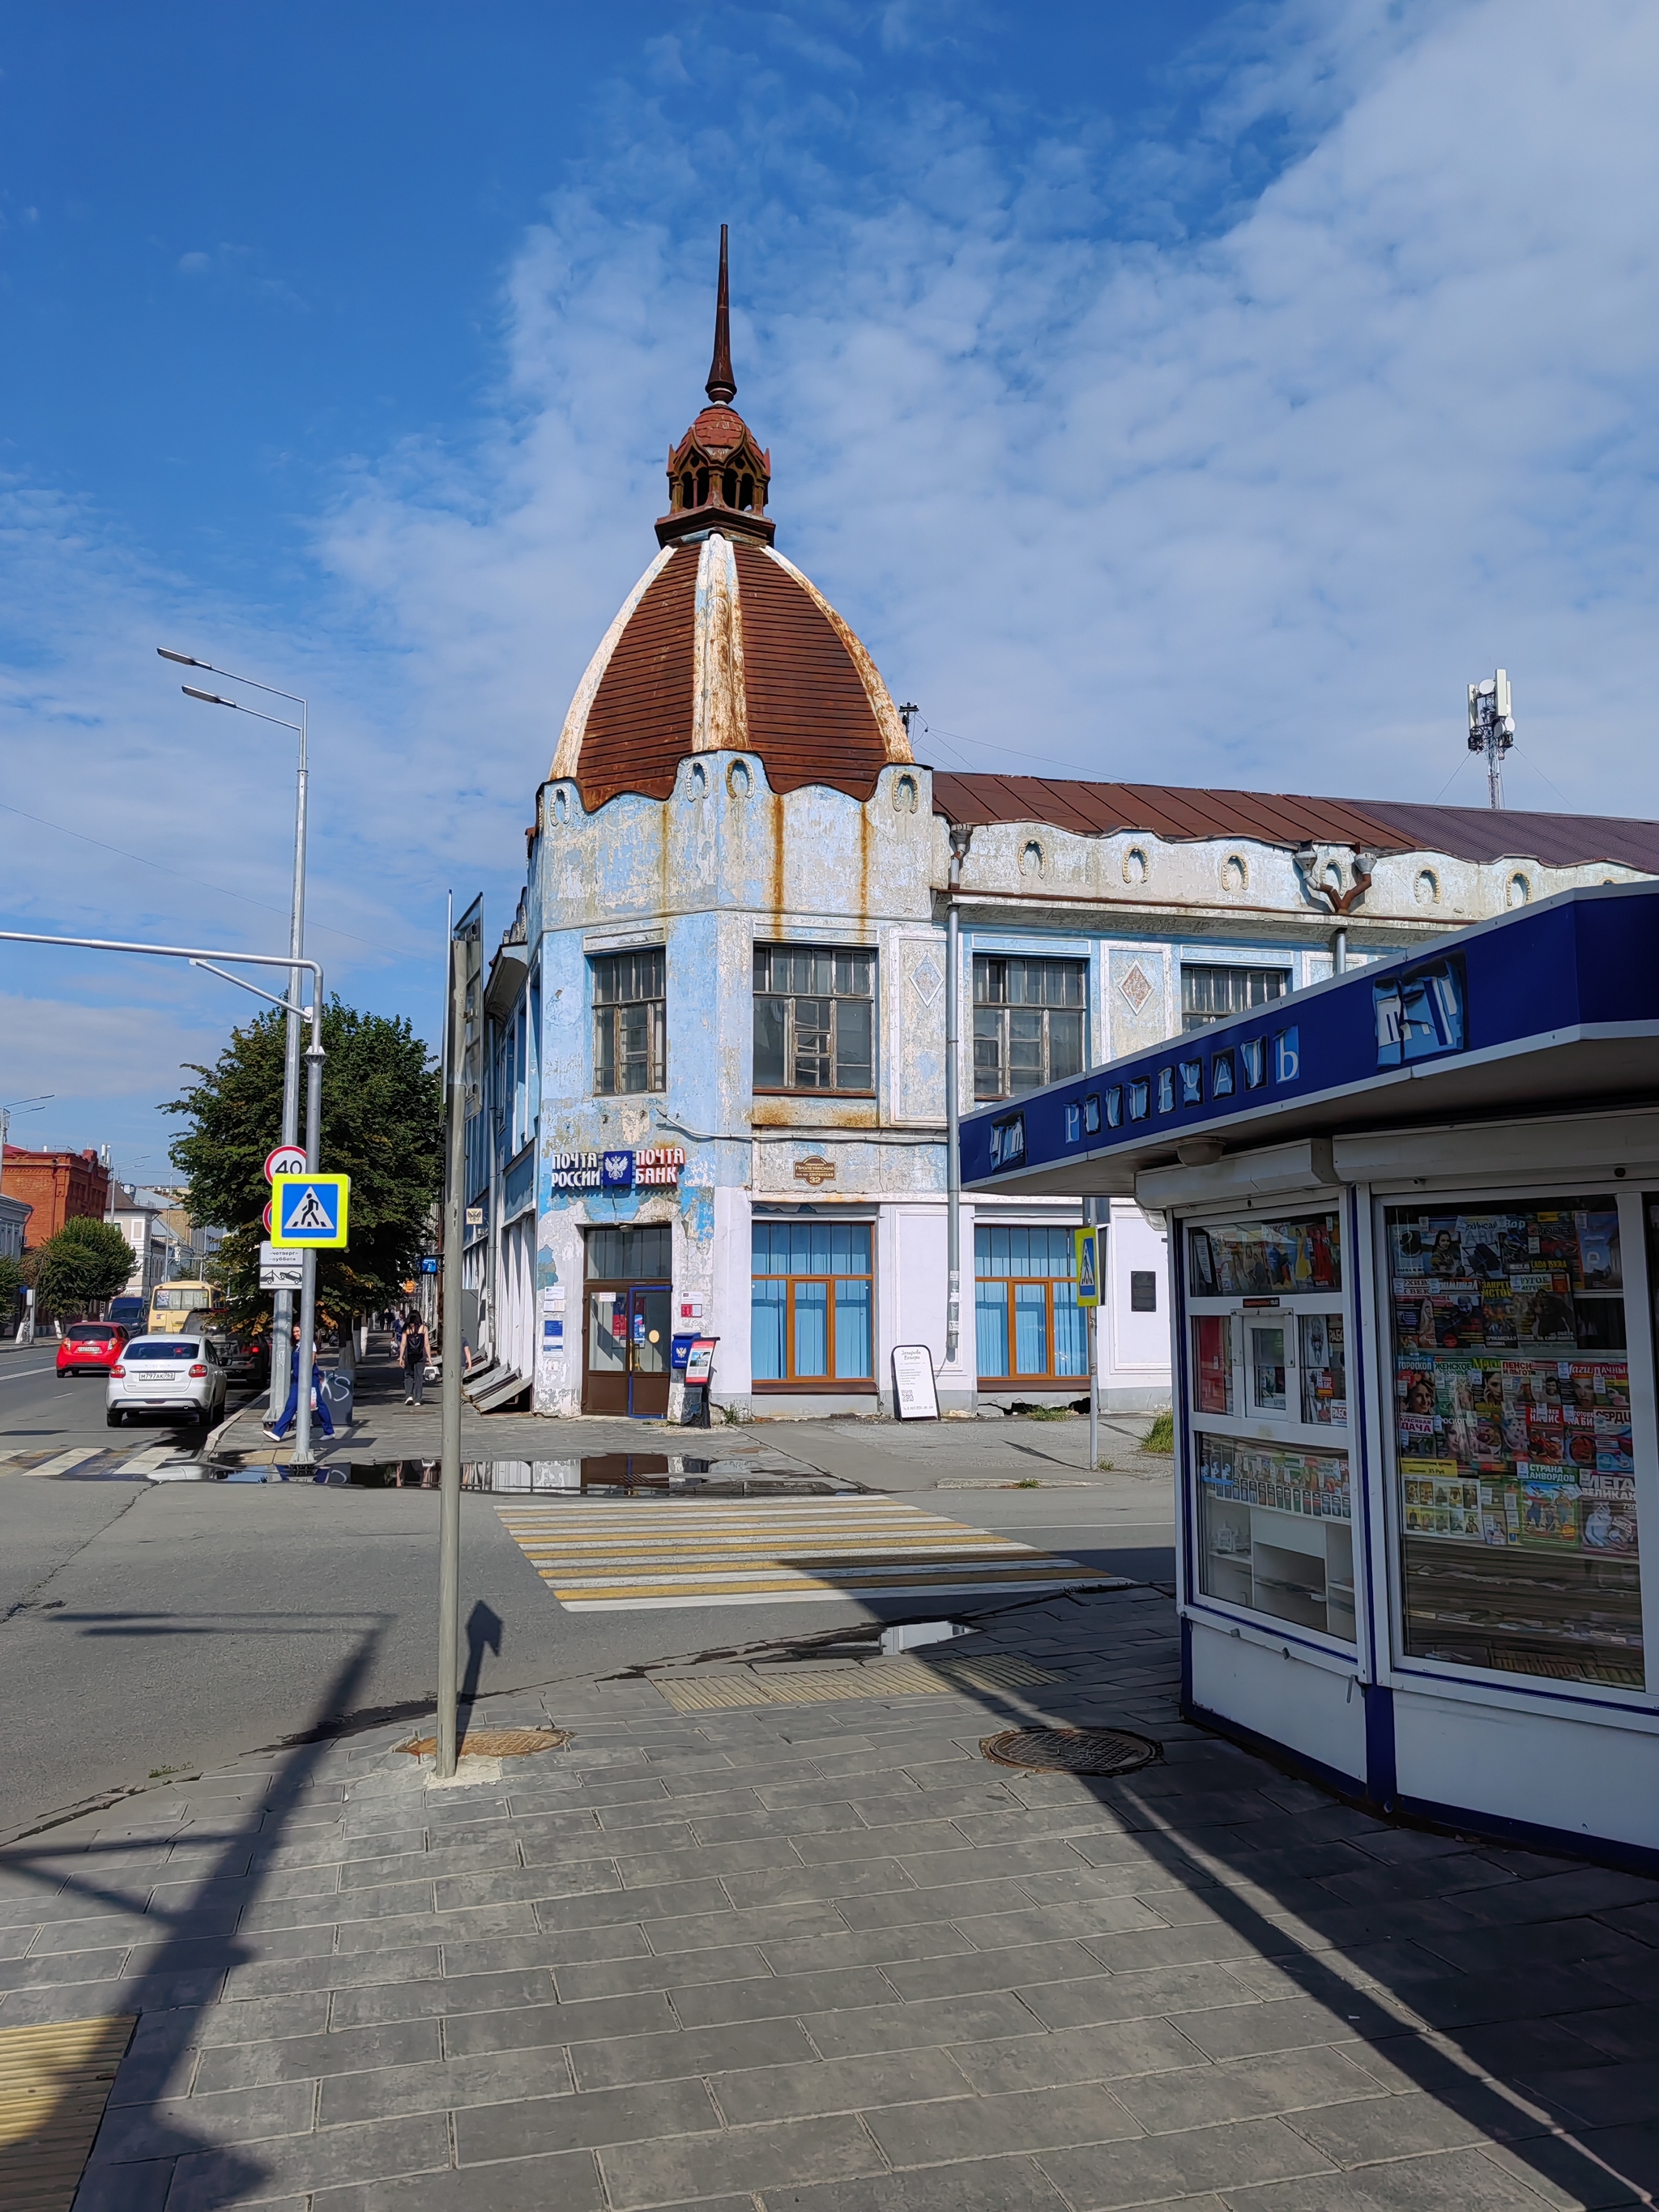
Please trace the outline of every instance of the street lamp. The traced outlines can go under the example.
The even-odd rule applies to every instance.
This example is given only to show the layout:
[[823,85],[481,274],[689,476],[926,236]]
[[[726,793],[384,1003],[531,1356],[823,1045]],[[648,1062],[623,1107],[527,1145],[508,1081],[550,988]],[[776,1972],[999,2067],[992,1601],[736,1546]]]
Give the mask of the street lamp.
[[[296,732],[299,738],[296,810],[290,927],[290,952],[296,964],[302,955],[307,823],[308,756],[308,708],[305,699],[179,652],[158,647],[157,655],[175,664],[210,672],[299,705],[302,713],[298,724],[256,710],[239,701],[188,684],[181,686],[185,695],[198,701],[239,711]],[[286,1025],[282,1142],[290,1147],[297,1143],[301,1065],[300,969],[297,963],[291,970]],[[292,1293],[285,1290],[274,1292],[273,1303],[270,1412],[275,1419],[286,1401],[290,1380]]]

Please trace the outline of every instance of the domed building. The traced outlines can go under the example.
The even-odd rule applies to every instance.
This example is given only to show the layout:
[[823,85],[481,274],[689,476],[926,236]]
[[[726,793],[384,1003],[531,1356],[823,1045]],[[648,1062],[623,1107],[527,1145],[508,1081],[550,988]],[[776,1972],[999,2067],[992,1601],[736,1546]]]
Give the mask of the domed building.
[[[484,976],[480,1079],[468,1143],[466,1285],[479,1340],[492,1356],[478,1402],[646,1418],[678,1413],[674,1340],[715,1337],[713,1399],[741,1418],[890,1410],[893,1348],[927,1346],[946,1413],[1018,1401],[1069,1403],[1087,1390],[1085,1334],[1070,1268],[1076,1201],[1038,1197],[958,1206],[960,1326],[949,1310],[946,1033],[955,958],[961,1108],[1023,1091],[1322,980],[1338,961],[1385,954],[1558,889],[1659,869],[1659,830],[1651,824],[1140,785],[935,772],[914,758],[906,718],[857,634],[775,541],[773,459],[734,407],[724,228],[708,403],[669,453],[656,548],[576,685],[536,801],[524,894]],[[1097,1353],[1103,1403],[1126,1408],[1167,1401],[1170,1376],[1162,1224],[1127,1200],[1112,1200]]]

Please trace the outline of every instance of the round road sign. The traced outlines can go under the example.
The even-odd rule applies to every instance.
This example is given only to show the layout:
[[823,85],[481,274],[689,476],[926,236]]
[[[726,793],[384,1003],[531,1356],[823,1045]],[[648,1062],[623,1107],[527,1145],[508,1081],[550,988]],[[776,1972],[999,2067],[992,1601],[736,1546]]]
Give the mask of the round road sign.
[[304,1150],[299,1146],[284,1145],[275,1148],[267,1157],[264,1164],[264,1179],[270,1183],[279,1174],[304,1174],[307,1164]]
[[262,1218],[263,1224],[268,1237],[272,1226],[272,1205],[269,1200],[264,1209]]

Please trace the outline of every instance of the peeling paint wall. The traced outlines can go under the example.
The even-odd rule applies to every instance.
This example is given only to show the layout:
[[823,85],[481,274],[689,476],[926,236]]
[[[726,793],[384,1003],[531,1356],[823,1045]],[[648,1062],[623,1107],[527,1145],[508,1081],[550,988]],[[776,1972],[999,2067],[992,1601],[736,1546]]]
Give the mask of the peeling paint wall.
[[[568,776],[543,787],[523,915],[530,1003],[538,1006],[534,1406],[547,1413],[579,1411],[583,1382],[583,1229],[603,1223],[671,1224],[676,1298],[703,1306],[697,1327],[720,1338],[714,1396],[737,1413],[830,1409],[830,1398],[757,1396],[750,1379],[751,1236],[756,1210],[853,1213],[872,1225],[878,1381],[894,1343],[926,1342],[943,1359],[945,1257],[945,902],[950,848],[926,768],[890,764],[866,803],[822,786],[774,793],[759,759],[711,709],[665,802],[623,794],[588,815]],[[962,1103],[973,1104],[972,957],[987,949],[1087,959],[1090,1059],[1116,1057],[1180,1030],[1182,960],[1285,969],[1293,989],[1329,973],[1331,917],[1309,888],[1332,869],[1348,884],[1354,858],[1345,848],[1318,854],[1306,880],[1287,851],[1236,839],[1171,844],[1146,835],[1085,837],[1038,823],[976,828],[962,887]],[[770,941],[868,946],[877,953],[876,1097],[754,1096],[751,1079],[754,947]],[[1626,879],[1632,872],[1604,866],[1568,871],[1414,854],[1384,858],[1350,924],[1350,958],[1373,957],[1579,882]],[[1163,1237],[1138,1209],[1115,1206],[1101,1367],[1109,1401],[1147,1403],[1169,1387]],[[607,951],[660,944],[665,952],[667,1069],[660,1093],[595,1097],[590,960]],[[679,1187],[612,1194],[554,1187],[558,1155],[681,1144],[688,1156]],[[963,1214],[964,1330],[961,1367],[939,1377],[945,1404],[970,1407],[975,1391],[973,1218],[1060,1222],[1067,1209],[981,1199]],[[1159,1271],[1158,1312],[1129,1311],[1128,1274]],[[698,587],[722,603],[731,583],[711,554]]]

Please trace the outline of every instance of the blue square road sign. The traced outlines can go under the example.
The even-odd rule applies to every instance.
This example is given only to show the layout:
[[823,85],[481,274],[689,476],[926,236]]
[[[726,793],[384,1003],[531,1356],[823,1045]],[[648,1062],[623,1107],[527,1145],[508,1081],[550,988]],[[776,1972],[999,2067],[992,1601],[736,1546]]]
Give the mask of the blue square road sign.
[[278,1249],[343,1249],[348,1242],[350,1177],[345,1174],[320,1172],[308,1175],[279,1175],[273,1179],[270,1244]]

